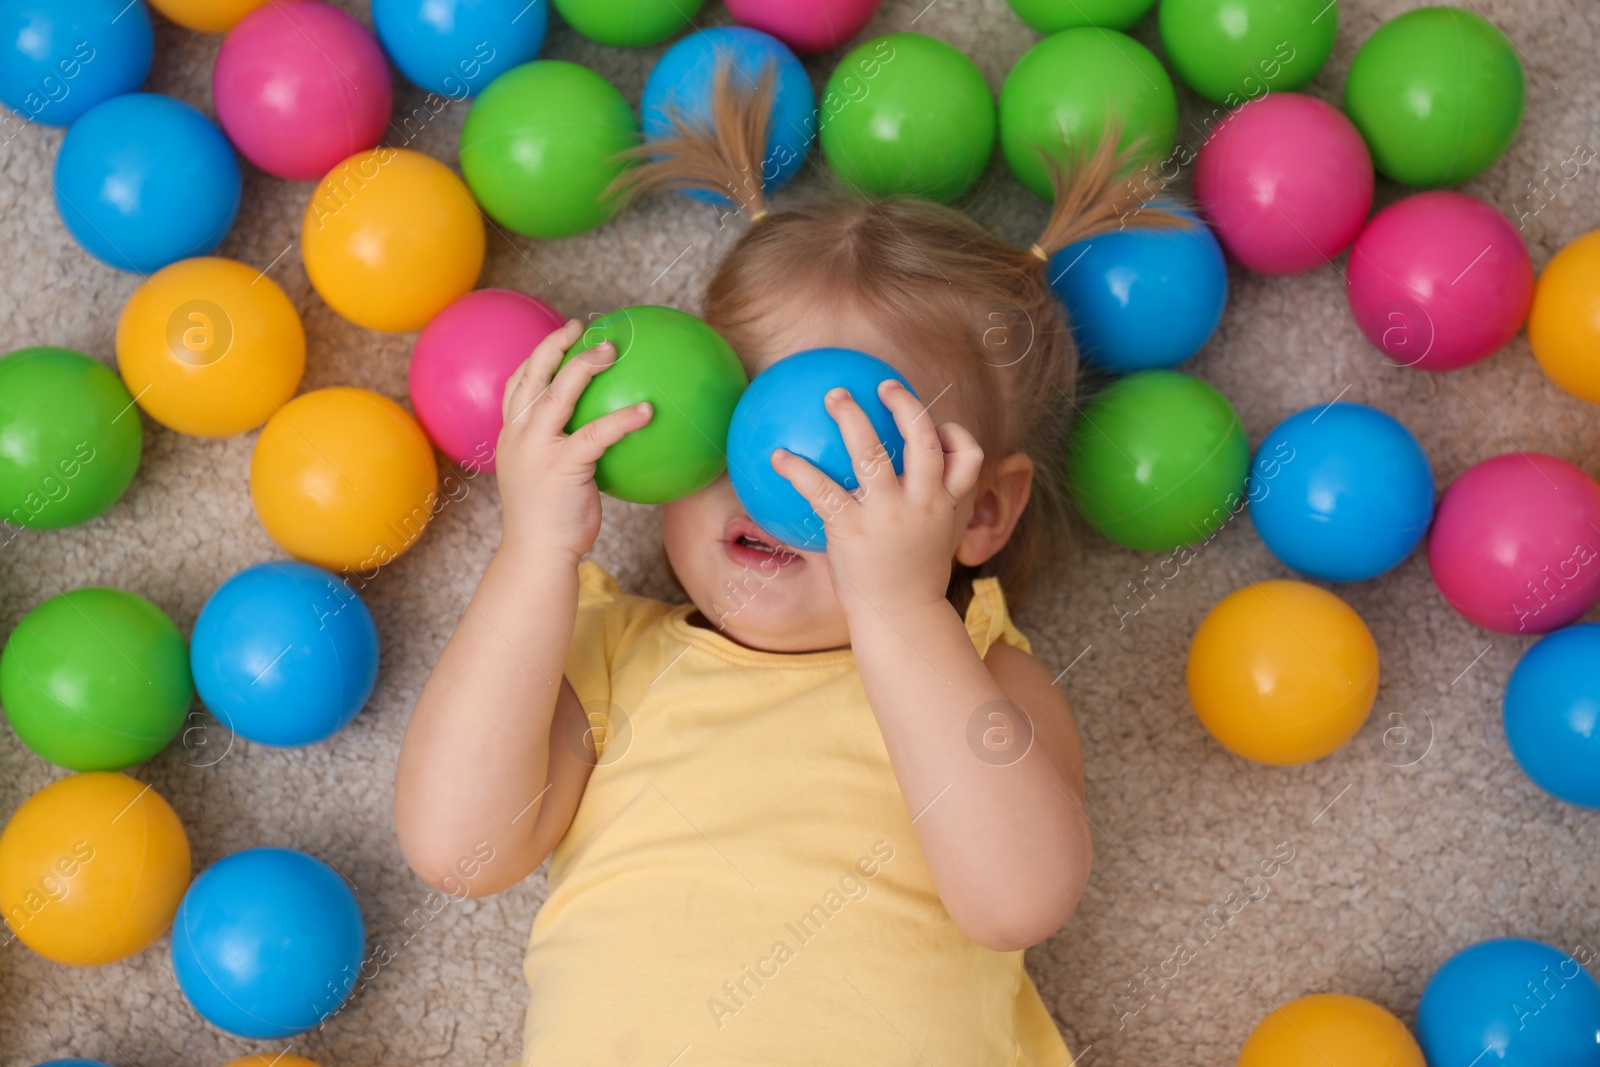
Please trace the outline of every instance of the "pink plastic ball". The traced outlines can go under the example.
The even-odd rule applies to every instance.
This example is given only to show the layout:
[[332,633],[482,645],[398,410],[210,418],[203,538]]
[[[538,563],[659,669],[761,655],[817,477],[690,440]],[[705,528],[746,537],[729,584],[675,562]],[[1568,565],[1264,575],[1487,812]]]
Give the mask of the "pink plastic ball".
[[1358,130],[1339,110],[1320,100],[1300,93],[1274,93],[1248,104],[1219,123],[1198,153],[1194,178],[1195,197],[1224,249],[1243,267],[1262,274],[1285,275],[1311,270],[1329,261],[1350,245],[1366,220],[1373,198],[1374,172],[1370,154]]
[[1516,228],[1495,207],[1473,197],[1450,191],[1434,191],[1406,197],[1377,214],[1358,235],[1349,256],[1346,293],[1358,324],[1369,341],[1395,363],[1438,372],[1467,366],[1494,354],[1514,337],[1528,316],[1535,282],[1530,256]]
[[377,40],[353,17],[318,0],[275,0],[248,14],[226,35],[217,57],[213,77],[213,98],[220,125],[241,153],[265,172],[295,180],[318,180],[350,155],[375,147],[385,132],[392,111],[393,89],[389,65]]
[[447,306],[423,329],[413,350],[407,377],[412,409],[430,439],[446,456],[464,467],[494,471],[494,448],[503,424],[502,404],[505,385],[512,372],[531,355],[536,345],[564,325],[566,320],[546,303],[521,293],[498,288],[473,291]]
[[1451,484],[1440,498],[1428,545],[1428,559],[1435,582],[1447,601],[1468,620],[1486,628],[1507,633],[1546,633],[1574,621],[1600,602],[1600,484],[1575,465],[1546,453],[1504,453],[1470,467]]
[[736,23],[765,32],[789,45],[796,53],[804,54],[828,51],[855,36],[870,22],[882,0],[726,0],[726,6]]

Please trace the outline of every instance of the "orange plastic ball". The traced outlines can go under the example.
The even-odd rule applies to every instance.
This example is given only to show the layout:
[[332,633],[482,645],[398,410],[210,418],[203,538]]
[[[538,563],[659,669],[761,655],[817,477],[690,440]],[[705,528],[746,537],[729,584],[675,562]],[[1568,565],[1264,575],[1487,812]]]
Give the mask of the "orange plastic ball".
[[249,1055],[230,1062],[226,1067],[319,1067],[314,1062],[285,1051],[273,1054],[261,1054]]
[[404,332],[421,328],[443,308],[473,288],[482,268],[486,243],[484,223],[469,188],[448,167],[429,156],[413,150],[381,147],[354,155],[334,168],[314,191],[303,218],[301,234],[303,261],[315,289],[336,312],[358,325],[379,331]]
[[1275,1009],[1256,1026],[1242,1048],[1236,1067],[1426,1067],[1420,1046],[1401,1021],[1385,1009],[1363,998],[1341,994],[1316,994],[1300,998]]
[[283,407],[262,430],[252,458],[249,487],[257,516],[268,534],[289,554],[335,571],[374,569],[391,561],[416,542],[431,519],[437,500],[437,468],[431,446],[415,419],[395,402],[366,390],[342,387],[306,393]]
[[1539,276],[1527,326],[1530,347],[1544,372],[1562,389],[1585,400],[1600,404],[1600,229],[1579,237],[1558,251]]
[[304,371],[306,346],[300,316],[281,288],[257,269],[229,259],[205,257],[176,262],[151,275],[131,296],[120,315],[116,335],[117,363],[124,382],[141,407],[158,422],[178,432],[207,437],[231,436],[261,425],[294,394]]
[[152,6],[172,21],[189,29],[210,33],[226,33],[246,15],[269,0],[150,0]]

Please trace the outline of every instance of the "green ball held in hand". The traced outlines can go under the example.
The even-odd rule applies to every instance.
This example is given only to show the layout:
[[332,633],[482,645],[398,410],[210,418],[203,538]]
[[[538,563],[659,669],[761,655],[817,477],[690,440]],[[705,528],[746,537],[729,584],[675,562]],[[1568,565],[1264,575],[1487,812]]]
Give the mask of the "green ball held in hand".
[[915,33],[896,33],[865,43],[845,56],[829,79],[821,103],[820,143],[830,168],[852,186],[868,196],[917,195],[948,203],[962,196],[980,176],[994,147],[996,120],[994,99],[979,69],[956,48],[935,38]]
[[1228,400],[1211,385],[1176,371],[1146,370],[1119,379],[1100,391],[1081,411],[1067,447],[1067,479],[1072,498],[1091,525],[1111,541],[1141,551],[1166,551],[1206,538],[1227,521],[1244,496],[1250,453],[1241,421]]
[[1292,91],[1305,85],[1319,72],[1331,54],[1338,23],[1337,3],[1330,0],[1162,0],[1158,15],[1160,36],[1166,55],[1181,80],[1200,95],[1231,108],[1269,92]]
[[0,656],[0,703],[18,737],[43,760],[77,771],[117,771],[142,762],[161,751],[182,729],[194,694],[186,644],[176,626],[158,607],[136,594],[110,588],[84,588],[55,596],[33,609],[17,625]]
[[1125,31],[1139,21],[1153,4],[1155,0],[1007,0],[1013,10],[1028,26],[1038,32],[1048,34],[1067,29],[1088,26]]
[[690,21],[702,6],[704,0],[553,0],[556,8],[568,24],[580,34],[599,43],[616,47],[644,47],[662,42],[690,25]]
[[652,405],[652,420],[608,448],[596,466],[597,488],[613,497],[638,503],[661,503],[687,496],[710,484],[724,471],[727,432],[735,407],[747,383],[743,367],[730,345],[711,326],[691,315],[667,307],[641,306],[619,310],[594,321],[564,359],[563,364],[606,340],[616,345],[616,361],[593,377],[579,398],[565,430],[570,433],[598,417],[645,400]]
[[117,375],[84,353],[62,348],[38,347],[19,350],[0,358],[0,522],[38,529],[56,529],[84,522],[104,512],[123,495],[138,468],[142,447],[142,427],[133,399]]

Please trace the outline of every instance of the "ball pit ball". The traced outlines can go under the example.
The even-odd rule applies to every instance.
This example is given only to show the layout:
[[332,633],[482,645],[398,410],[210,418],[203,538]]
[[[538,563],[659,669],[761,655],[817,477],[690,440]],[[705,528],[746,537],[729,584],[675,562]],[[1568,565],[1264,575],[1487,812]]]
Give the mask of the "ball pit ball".
[[1367,339],[1394,364],[1436,371],[1459,369],[1493,355],[1516,335],[1526,320],[1533,297],[1534,279],[1530,256],[1516,228],[1497,209],[1482,201],[1458,192],[1438,191],[1409,196],[1380,211],[1361,231],[1352,246],[1347,267],[1347,295],[1354,317]]
[[363,918],[356,899],[343,877],[325,862],[297,850],[270,847],[250,849],[227,856],[202,872],[184,895],[172,925],[171,957],[178,984],[191,1005],[209,1022],[230,1033],[252,1039],[283,1039],[315,1027],[341,1009],[358,981],[365,945]]
[[1529,345],[1545,374],[1562,389],[1591,403],[1600,403],[1600,229],[1580,237],[1563,247],[1546,265],[1537,282],[1527,324]]
[[1338,23],[1338,5],[1324,0],[1164,0],[1158,11],[1159,31],[1166,57],[1181,80],[1198,94],[1231,108],[1247,101],[1297,89],[1311,81],[1330,57]]
[[78,1058],[52,1060],[36,1065],[36,1067],[110,1067],[101,1061]]
[[727,0],[725,6],[736,23],[766,32],[779,39],[801,55],[830,51],[846,42],[866,27],[880,6],[881,0]]
[[645,47],[660,43],[688,28],[705,0],[551,0],[563,19],[577,32],[601,44],[619,47]]
[[1590,622],[1563,628],[1540,639],[1522,655],[1509,680],[1503,702],[1503,722],[1510,750],[1527,775],[1549,794],[1570,804],[1600,809],[1600,670],[1600,623]]
[[83,353],[64,348],[38,347],[19,350],[0,358],[0,521],[35,529],[57,529],[88,521],[106,510],[124,494],[138,469],[142,448],[142,431],[131,396],[113,371]]
[[474,102],[462,126],[459,159],[465,180],[485,212],[506,228],[525,236],[546,239],[574,236],[596,228],[611,218],[620,204],[607,190],[630,164],[615,157],[640,143],[639,123],[623,96],[599,74],[576,64],[555,60],[538,60],[514,68],[496,78]]
[[1327,756],[1348,742],[1366,721],[1375,700],[1379,679],[1378,649],[1362,618],[1338,596],[1306,583],[1286,579],[1252,583],[1222,599],[1203,620],[1191,641],[1186,668],[1188,693],[1202,725],[1230,752],[1258,763],[1279,766],[1303,764]]
[[1242,424],[1230,402],[1211,385],[1176,371],[1144,369],[1112,382],[1082,406],[1067,446],[1066,471],[1070,495],[1087,521],[1101,534],[1116,543],[1142,551],[1166,551],[1210,537],[1241,507],[1251,455]]
[[1130,28],[1144,16],[1154,4],[1154,0],[1007,0],[1014,13],[1036,32],[1050,34],[1071,28],[1094,27],[1124,31]]
[[373,0],[371,12],[378,39],[403,75],[417,87],[453,100],[472,98],[504,71],[537,58],[547,31],[548,3],[544,0],[401,0]]
[[1248,270],[1269,275],[1295,274],[1320,267],[1350,246],[1366,221],[1373,201],[1374,172],[1370,154],[1358,131],[1342,113],[1317,98],[1290,92],[1277,92],[1243,106],[1216,126],[1197,154],[1194,175],[1195,198],[1229,255]]
[[467,187],[445,164],[414,150],[383,147],[354,155],[334,168],[315,189],[302,219],[302,255],[310,281],[334,311],[361,327],[388,332],[407,332],[421,328],[442,309],[472,288],[481,272],[486,248],[485,225]]
[[76,0],[70,4],[54,0],[2,0],[0,8],[0,103],[24,119],[50,126],[67,126],[96,104],[116,96],[139,90],[152,65],[154,42],[153,27],[145,5],[124,0]]
[[259,434],[250,466],[250,492],[257,516],[269,536],[290,555],[333,571],[377,569],[398,557],[420,537],[438,506],[436,462],[427,438],[410,414],[391,400],[363,389],[335,387],[302,394],[278,411]]
[[833,71],[822,96],[819,139],[830,170],[867,196],[917,195],[949,204],[972,188],[992,155],[996,133],[996,103],[985,79],[973,62],[956,48],[936,38],[916,33],[895,33],[869,41],[850,51]]
[[285,1051],[271,1054],[264,1053],[246,1056],[230,1062],[226,1067],[320,1067],[314,1062]]
[[1523,112],[1526,80],[1515,48],[1497,27],[1477,13],[1452,6],[1431,6],[1411,10],[1383,24],[1359,49],[1350,67],[1345,88],[1345,109],[1371,149],[1378,172],[1404,184],[1424,188],[1458,184],[1484,171],[1500,157],[1516,135]]
[[118,773],[96,772],[70,776],[47,785],[19,806],[0,835],[0,907],[12,932],[32,950],[54,962],[70,966],[95,966],[119,961],[149,946],[169,928],[191,875],[189,842],[181,822],[167,802],[148,786]]
[[299,314],[279,285],[254,267],[225,258],[202,257],[176,262],[155,273],[136,289],[122,310],[116,332],[117,363],[124,383],[146,413],[167,428],[196,436],[225,437],[258,427],[295,394],[305,368],[306,342]]
[[421,333],[412,354],[408,374],[408,390],[417,419],[435,446],[454,462],[470,470],[494,472],[496,444],[503,424],[503,401],[506,382],[540,342],[564,325],[566,320],[546,303],[521,293],[502,289],[483,289],[464,295],[437,315]]
[[219,128],[192,106],[166,96],[131,92],[97,104],[74,122],[60,144],[53,172],[55,203],[65,227],[88,253],[115,268],[148,274],[180,259],[208,254],[219,245],[234,223],[242,193],[242,177],[232,148]]
[[242,18],[271,0],[150,0],[150,4],[173,22],[190,29],[206,33],[225,33],[238,23]]
[[729,475],[740,503],[756,524],[790,548],[819,552],[826,548],[825,522],[805,497],[771,466],[772,451],[780,447],[809,461],[847,492],[860,485],[839,428],[823,402],[828,391],[843,386],[867,416],[889,456],[896,474],[902,473],[905,442],[891,412],[877,395],[880,383],[891,378],[911,389],[909,382],[891,365],[865,353],[845,348],[817,348],[780,358],[756,376],[739,402],[727,435]]
[[1435,584],[1453,608],[1476,625],[1504,633],[1546,633],[1575,621],[1600,600],[1600,484],[1575,465],[1551,455],[1517,451],[1487,459],[1467,469],[1442,493],[1428,543],[1428,558]]
[[217,56],[212,79],[213,99],[220,126],[243,155],[267,173],[293,180],[318,180],[348,156],[375,147],[386,131],[393,105],[393,88],[387,60],[376,39],[353,16],[317,0],[275,0],[245,16],[227,35]]
[[1307,995],[1275,1008],[1253,1029],[1240,1052],[1236,1067],[1426,1067],[1420,1047],[1401,1021],[1379,1005],[1359,997],[1334,993]]

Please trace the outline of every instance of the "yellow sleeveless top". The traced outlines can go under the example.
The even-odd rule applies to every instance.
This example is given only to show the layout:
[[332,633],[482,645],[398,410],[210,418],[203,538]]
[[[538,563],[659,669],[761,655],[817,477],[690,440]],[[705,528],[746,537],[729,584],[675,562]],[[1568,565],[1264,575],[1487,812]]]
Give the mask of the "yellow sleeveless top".
[[[933,1062],[968,1067],[1062,1067],[1071,1058],[1016,952],[994,952],[971,941],[957,928],[937,897],[850,649],[789,655],[754,651],[686,621],[695,608],[626,595],[596,563],[582,564],[577,625],[565,673],[588,715],[600,754],[570,828],[551,856],[548,899],[536,916],[524,969],[532,991],[522,1062],[537,1067],[772,1067]],[[977,580],[965,623],[980,656],[997,642],[1030,649],[1010,620],[997,580]]]

